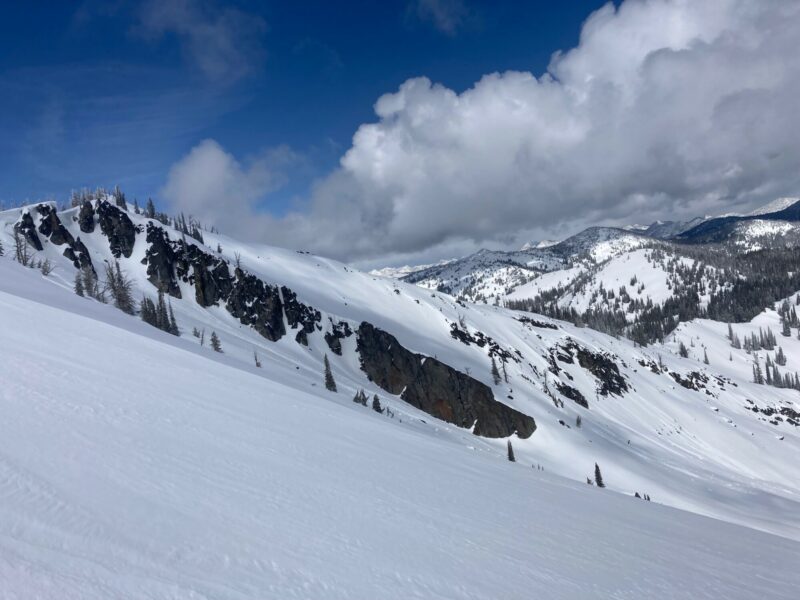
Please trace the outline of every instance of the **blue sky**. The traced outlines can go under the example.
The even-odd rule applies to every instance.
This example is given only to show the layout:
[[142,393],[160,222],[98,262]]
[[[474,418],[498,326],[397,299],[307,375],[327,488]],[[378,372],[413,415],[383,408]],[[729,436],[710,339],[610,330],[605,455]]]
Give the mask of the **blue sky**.
[[72,188],[120,185],[135,197],[159,196],[170,166],[202,140],[212,138],[237,157],[247,157],[278,146],[286,145],[295,153],[283,186],[261,202],[262,208],[281,215],[292,197],[306,195],[311,182],[334,169],[359,124],[375,120],[373,105],[382,94],[396,89],[407,78],[424,75],[457,91],[469,87],[485,73],[514,69],[544,72],[553,50],[575,45],[582,21],[600,2],[433,2],[433,12],[411,2],[347,2],[305,1],[283,2],[209,2],[178,2],[189,13],[212,20],[231,8],[241,13],[244,22],[257,23],[251,30],[236,21],[231,26],[232,35],[246,38],[222,73],[204,70],[200,58],[186,48],[189,35],[174,24],[147,27],[142,12],[148,5],[137,2],[6,2],[0,36],[0,200],[11,202],[48,197],[64,199]]
[[310,250],[361,266],[421,263],[463,255],[481,248],[510,249],[536,239],[561,239],[587,226],[644,223],[747,210],[782,196],[800,196],[800,112],[800,59],[796,39],[800,24],[800,1],[670,0],[483,2],[479,0],[404,0],[372,2],[177,0],[85,0],[81,3],[35,1],[4,3],[0,35],[0,203],[67,197],[73,188],[120,185],[130,197],[153,197],[163,210],[184,212],[241,239]]

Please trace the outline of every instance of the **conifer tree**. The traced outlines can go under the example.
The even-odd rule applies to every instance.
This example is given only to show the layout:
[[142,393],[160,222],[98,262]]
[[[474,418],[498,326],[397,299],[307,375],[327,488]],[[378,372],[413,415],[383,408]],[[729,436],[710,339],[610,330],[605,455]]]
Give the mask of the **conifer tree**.
[[683,358],[687,358],[688,356],[688,350],[683,342],[681,341],[679,345],[679,355]]
[[383,409],[381,405],[380,400],[377,394],[373,397],[372,408],[375,411],[379,413],[383,413]]
[[222,348],[221,343],[215,331],[212,331],[210,342],[212,349],[216,352],[222,353]]
[[156,307],[156,327],[165,331],[169,331],[169,317],[166,303],[164,299],[163,291],[159,288],[158,293],[158,297]]
[[100,289],[98,279],[92,267],[88,265],[82,268],[83,288],[86,295],[104,303],[105,301],[105,293]]
[[325,386],[328,391],[336,392],[337,390],[336,384],[332,373],[331,368],[327,354],[325,354],[324,359],[324,380]]
[[155,305],[151,299],[145,296],[143,296],[140,306],[140,316],[142,320],[152,326],[157,327],[157,321]]
[[85,295],[84,292],[83,282],[80,270],[75,272],[74,287],[74,292],[78,295],[82,297]]
[[509,461],[511,462],[515,462],[515,457],[514,452],[511,441],[509,439],[507,442],[507,456]]
[[115,205],[127,211],[127,205],[125,196],[119,186],[115,186],[115,188],[112,193],[115,203]]
[[180,336],[180,331],[177,324],[174,314],[172,306],[170,301],[168,305],[168,311],[169,327],[168,332],[176,336]]
[[596,462],[595,465],[595,482],[598,488],[604,488],[605,486],[599,466]]
[[779,346],[777,352],[776,351],[775,363],[782,366],[786,365],[787,360],[785,355],[782,349],[783,348]]
[[18,230],[15,227],[13,237],[14,237],[15,257],[16,261],[23,266],[28,266],[31,259],[29,252],[27,243],[23,236],[19,234]]
[[493,354],[491,357],[491,373],[494,384],[497,385],[499,384],[501,380],[494,356]]
[[363,389],[359,389],[356,393],[353,399],[353,402],[366,406],[367,404],[367,395]]
[[753,383],[757,383],[760,385],[764,385],[764,374],[761,370],[761,364],[758,360],[758,355],[753,357],[755,361],[753,364]]
[[135,314],[135,304],[132,295],[132,283],[121,271],[118,261],[115,261],[115,268],[108,264],[106,266],[106,288],[110,292],[114,305],[119,309],[129,314]]
[[709,364],[709,360],[707,355],[707,351],[708,350],[704,349],[704,361],[703,359],[704,364],[708,365]]

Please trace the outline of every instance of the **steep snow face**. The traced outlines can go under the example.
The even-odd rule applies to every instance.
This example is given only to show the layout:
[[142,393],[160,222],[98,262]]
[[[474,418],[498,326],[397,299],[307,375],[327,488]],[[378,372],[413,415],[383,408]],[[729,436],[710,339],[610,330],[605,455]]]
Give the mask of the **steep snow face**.
[[534,249],[539,249],[548,248],[556,245],[560,242],[556,240],[543,240],[539,241],[532,241],[526,243],[519,249],[523,251]]
[[368,274],[395,279],[401,279],[411,274],[434,267],[440,267],[454,261],[456,259],[447,259],[436,263],[417,265],[407,265],[399,267],[387,267],[371,270]]
[[783,197],[772,201],[748,213],[748,216],[757,216],[764,215],[781,211],[792,206],[800,201],[800,198],[796,197]]
[[[201,347],[190,338],[172,337],[107,306],[72,295],[53,279],[2,258],[0,262],[0,364],[2,427],[0,438],[0,596],[11,599],[106,600],[110,598],[194,599],[377,598],[447,598],[473,600],[516,597],[544,589],[548,598],[794,598],[799,584],[800,543],[570,481],[530,467],[530,456],[511,464],[503,447],[411,416],[391,419],[320,388],[317,374],[274,360],[259,369]],[[712,478],[697,487],[714,486]]]
[[572,269],[575,264],[593,265],[647,244],[648,238],[621,229],[594,227],[586,230],[561,242],[528,244],[520,251],[506,252],[483,250],[467,257],[450,262],[446,265],[423,269],[403,277],[404,281],[430,289],[439,290],[471,302],[499,303],[502,298],[544,273]]
[[[661,348],[667,352],[678,354],[681,342],[687,350],[689,361],[702,362],[707,357],[714,370],[724,376],[753,380],[753,368],[758,365],[765,374],[767,361],[774,365],[781,376],[800,374],[800,330],[793,326],[784,332],[779,311],[784,301],[779,301],[747,323],[730,323],[730,330],[740,344],[735,344],[729,337],[728,324],[705,319],[696,319],[679,325]],[[762,385],[755,388],[745,399],[745,407],[752,411],[756,407],[771,407],[777,411],[774,416],[757,412],[759,420],[775,425],[794,421],[800,424],[800,394],[795,391]],[[743,342],[753,336],[759,338],[768,331],[774,336],[775,347],[749,350]],[[784,300],[794,312],[800,312],[800,295],[796,294]],[[783,434],[779,427],[774,434],[780,438]],[[785,358],[784,364],[780,364],[779,353]]]
[[800,245],[800,226],[796,223],[777,220],[767,220],[755,219],[736,223],[730,235],[730,240],[736,247],[746,251],[753,251],[771,247],[777,244],[792,246]]
[[[442,293],[358,272],[343,264],[315,256],[263,246],[244,245],[220,235],[205,234],[205,244],[186,242],[219,259],[230,276],[237,255],[243,270],[271,286],[286,286],[303,304],[320,313],[303,346],[286,313],[279,315],[286,334],[272,342],[218,303],[205,306],[196,302],[194,285],[178,279],[181,296],[170,298],[182,335],[168,341],[190,346],[207,356],[211,351],[190,334],[193,328],[220,335],[224,360],[305,394],[322,395],[322,359],[327,353],[339,391],[334,397],[347,404],[360,387],[390,405],[395,418],[382,417],[397,427],[411,427],[428,435],[499,456],[505,452],[505,439],[485,439],[417,410],[368,380],[361,366],[355,334],[341,336],[337,353],[330,337],[346,323],[355,332],[363,320],[391,334],[407,351],[433,358],[487,386],[496,401],[535,419],[536,431],[524,440],[511,436],[518,462],[582,482],[593,476],[595,462],[601,466],[607,487],[625,494],[647,493],[656,501],[789,537],[800,538],[800,439],[797,428],[786,422],[772,424],[744,407],[747,399],[763,393],[764,388],[748,382],[749,372],[720,378],[715,368],[665,354],[658,367],[658,351],[551,320],[486,305],[469,305]],[[30,298],[32,293],[24,285],[15,292],[15,272],[40,281],[36,295],[52,306],[79,303],[101,320],[114,319],[115,327],[143,327],[139,320],[69,292],[75,272],[72,261],[62,256],[64,247],[42,237],[42,249],[36,256],[52,260],[55,270],[44,280],[36,270],[24,270],[7,256],[1,259],[0,289]],[[152,248],[145,235],[149,219],[129,214],[133,224],[139,228],[128,256],[119,257],[121,269],[133,279],[137,297],[156,294],[142,261]],[[81,232],[77,209],[59,213],[64,227],[84,244],[101,274],[104,261],[114,261],[108,238],[98,227],[90,233]],[[14,223],[21,222],[21,210],[2,214],[0,234],[10,256]],[[496,382],[491,375],[491,355],[502,373]],[[166,227],[165,234],[178,244],[182,235]],[[73,378],[70,362],[58,372]],[[781,390],[788,403],[796,392]],[[39,214],[28,210],[38,229]],[[263,365],[256,371],[254,353]]]
[[701,223],[704,219],[699,217],[688,221],[658,221],[653,223],[644,230],[645,234],[651,237],[661,239],[669,239],[682,233]]
[[645,236],[639,235],[622,229],[602,227],[592,227],[558,244],[552,249],[563,255],[572,258],[587,256],[594,262],[600,262],[634,249],[648,244],[650,240]]
[[[696,261],[661,249],[656,250],[643,248],[623,252],[604,262],[596,264],[584,262],[570,268],[543,274],[527,283],[517,287],[505,297],[503,301],[517,301],[535,298],[546,293],[561,308],[572,308],[581,314],[589,310],[623,311],[630,322],[646,307],[661,304],[673,297],[684,282],[677,269],[701,269],[710,276],[716,271],[713,267],[696,265]],[[702,273],[697,277],[693,274],[691,279],[700,281],[707,290],[711,288],[709,277]],[[708,292],[699,296],[699,302],[702,307],[709,302]]]
[[539,273],[564,267],[565,259],[548,248],[539,249],[530,248],[526,250],[510,252],[483,250],[464,258],[414,272],[401,279],[427,289],[442,291],[464,300],[494,303],[502,296],[510,292],[513,288],[526,282]]

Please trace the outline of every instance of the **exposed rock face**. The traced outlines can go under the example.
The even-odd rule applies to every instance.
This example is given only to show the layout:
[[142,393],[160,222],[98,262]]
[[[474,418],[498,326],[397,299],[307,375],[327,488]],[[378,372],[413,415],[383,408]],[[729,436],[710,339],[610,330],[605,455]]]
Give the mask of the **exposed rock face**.
[[235,280],[225,308],[243,324],[251,326],[264,337],[272,341],[278,341],[286,332],[283,320],[283,309],[278,287],[268,285],[254,275],[248,274],[237,268],[235,272]]
[[86,267],[94,270],[89,251],[79,238],[75,239],[59,218],[56,211],[52,206],[45,204],[37,205],[37,211],[42,217],[39,226],[38,231],[56,246],[67,245],[63,252],[63,256],[72,261],[75,268],[82,268]]
[[[224,302],[227,310],[243,324],[253,327],[260,335],[272,341],[280,340],[286,333],[283,317],[283,304],[278,287],[267,284],[257,277],[237,268],[232,278],[227,262],[184,240],[172,241],[162,227],[149,223],[146,230],[148,247],[142,262],[146,264],[149,281],[157,288],[177,298],[181,297],[179,280],[195,286],[195,299],[202,307],[209,307]],[[314,318],[318,321],[321,317],[319,313],[299,303],[288,288],[283,288],[285,294],[292,299],[291,323],[304,323],[304,330],[313,331]]]
[[148,222],[146,229],[146,241],[149,245],[142,263],[147,265],[147,271],[148,279],[157,289],[174,297],[181,298],[181,293],[175,275],[175,264],[177,256],[172,244],[163,228],[155,226]]
[[499,358],[503,361],[513,360],[520,363],[519,357],[521,356],[517,351],[517,357],[507,350],[503,348],[493,339],[480,331],[476,331],[474,334],[462,328],[456,323],[452,323],[450,329],[451,337],[462,342],[466,345],[475,344],[481,348],[488,346],[489,350],[489,356],[495,356]]
[[95,221],[94,223],[95,212],[91,202],[87,200],[82,203],[78,217],[78,222],[81,232],[86,233],[92,233],[95,228]]
[[93,264],[88,250],[81,240],[78,238],[64,250],[63,255],[67,258],[72,261],[75,268],[89,268],[94,270]]
[[331,331],[325,333],[324,338],[328,346],[334,354],[341,356],[342,354],[342,349],[341,340],[346,338],[352,335],[352,330],[347,322],[342,321],[338,323],[331,323],[332,327]]
[[41,204],[37,206],[37,210],[42,217],[39,227],[39,232],[50,240],[51,243],[58,245],[69,244],[70,246],[74,243],[74,239],[72,235],[64,226],[57,215],[56,210],[49,205],[45,204]]
[[403,348],[393,336],[363,321],[357,331],[357,349],[360,355],[362,368],[370,379],[389,393],[400,394],[403,400],[438,418],[465,428],[473,427],[474,434],[489,437],[506,437],[516,433],[521,438],[527,438],[536,430],[534,419],[495,400],[489,387],[433,358],[420,355]]
[[[178,275],[184,279],[194,284],[196,300],[201,306],[207,307],[215,305],[229,296],[233,287],[233,281],[228,269],[228,264],[223,260],[204,252],[195,245],[187,244],[178,263]],[[192,270],[191,275],[186,276],[184,270],[190,266]]]
[[308,345],[308,335],[312,333],[317,329],[321,329],[321,313],[317,310],[298,301],[294,292],[285,286],[280,287],[283,300],[283,306],[289,328],[293,330],[299,328],[295,336],[295,341],[300,344],[306,346]]
[[287,322],[292,330],[299,327],[307,334],[313,333],[317,329],[321,329],[321,312],[298,301],[295,293],[286,286],[282,286],[281,291]]
[[111,252],[117,259],[121,256],[130,257],[132,252],[136,237],[136,229],[131,220],[125,212],[105,201],[100,201],[97,206],[97,211],[100,228],[102,232],[108,239]]
[[16,232],[19,232],[30,245],[38,251],[43,251],[43,246],[37,234],[33,219],[29,213],[25,212],[21,217],[20,222],[15,225]]
[[573,387],[556,381],[555,385],[559,392],[564,396],[572,400],[581,406],[588,409],[589,407],[588,402],[580,391]]
[[610,356],[603,354],[593,352],[573,342],[569,344],[568,348],[575,351],[580,366],[593,374],[600,382],[599,394],[604,396],[613,395],[621,395],[629,389],[626,380],[620,373],[617,365]]

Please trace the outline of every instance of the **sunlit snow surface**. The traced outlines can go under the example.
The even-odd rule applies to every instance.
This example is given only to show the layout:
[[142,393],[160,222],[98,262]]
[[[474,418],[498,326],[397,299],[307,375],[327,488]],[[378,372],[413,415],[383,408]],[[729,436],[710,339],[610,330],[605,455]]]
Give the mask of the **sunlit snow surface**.
[[[245,268],[272,284],[287,285],[328,320],[368,321],[392,333],[407,348],[438,359],[490,385],[497,399],[536,418],[537,430],[527,441],[512,437],[517,464],[505,460],[506,440],[486,440],[420,412],[369,383],[359,366],[353,337],[343,340],[343,356],[332,355],[319,334],[309,335],[309,348],[296,343],[292,332],[276,343],[267,341],[220,307],[205,309],[195,303],[193,287],[181,282],[182,299],[171,299],[183,337],[168,336],[113,308],[72,294],[73,267],[49,241],[38,258],[48,257],[56,267],[49,278],[13,263],[11,231],[20,211],[0,212],[0,235],[7,253],[0,260],[0,407],[0,598],[392,598],[665,597],[771,597],[791,597],[796,585],[800,528],[800,434],[788,423],[771,424],[749,410],[747,400],[798,407],[798,392],[753,385],[745,353],[723,364],[729,350],[724,328],[696,323],[688,360],[675,356],[681,333],[663,347],[644,348],[564,323],[553,329],[519,324],[517,313],[490,306],[459,303],[445,294],[358,272],[336,261],[206,234],[207,253],[220,246],[229,261],[239,252]],[[571,341],[612,356],[632,389],[621,396],[598,396],[596,379],[578,364],[559,362],[561,381],[581,391],[590,403],[588,410],[567,399],[558,408],[544,392],[550,352]],[[449,332],[461,319],[471,332],[483,332],[524,358],[508,365],[509,382],[492,385],[486,348],[460,343]],[[143,267],[144,233],[138,234],[132,257],[119,261],[140,294],[155,295]],[[80,233],[72,210],[59,213],[65,225],[88,246],[99,271],[111,255],[104,235]],[[351,403],[354,392],[361,387],[393,408],[394,419]],[[219,333],[225,354],[215,354],[190,334],[193,327]],[[710,377],[706,391],[685,390],[672,378],[695,371]],[[327,393],[322,386],[322,355],[328,352],[340,393]],[[607,265],[604,277],[625,282],[630,264],[623,254]],[[609,488],[602,491],[585,485],[597,461]],[[660,354],[668,371],[656,374],[639,362],[656,360]],[[664,504],[745,526],[738,527],[669,509]],[[800,351],[786,344],[789,366],[800,365]],[[632,498],[634,491],[651,494],[651,504]],[[701,346],[707,346],[711,365],[702,364]],[[252,366],[255,350],[264,368]]]
[[6,599],[54,598],[63,599],[162,598],[166,599],[365,598],[795,598],[799,583],[800,543],[562,479],[522,462],[510,463],[481,443],[469,447],[427,428],[397,422],[310,386],[307,392],[279,383],[250,367],[154,330],[108,307],[71,295],[5,258],[1,260],[0,325],[3,335],[0,363],[0,597]]

